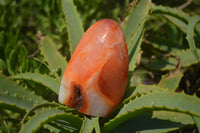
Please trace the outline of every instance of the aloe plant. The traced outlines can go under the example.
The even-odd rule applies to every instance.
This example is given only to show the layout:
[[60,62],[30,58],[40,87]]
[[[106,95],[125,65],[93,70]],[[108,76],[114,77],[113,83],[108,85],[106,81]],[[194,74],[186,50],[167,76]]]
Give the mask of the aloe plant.
[[[195,94],[191,95],[187,94],[183,91],[179,91],[184,78],[186,70],[190,69],[195,64],[199,64],[200,50],[199,51],[200,29],[200,15],[192,16],[177,9],[165,6],[159,6],[154,4],[149,0],[137,0],[130,4],[128,14],[123,18],[122,27],[127,44],[129,56],[129,79],[125,96],[119,106],[114,110],[112,114],[105,118],[88,116],[80,113],[73,109],[58,103],[57,99],[61,80],[65,69],[67,65],[67,58],[60,52],[62,47],[58,41],[58,37],[48,33],[36,42],[40,44],[39,48],[40,52],[38,56],[32,59],[27,59],[28,54],[24,45],[19,45],[12,50],[4,47],[0,44],[0,48],[4,48],[6,53],[5,58],[0,58],[0,110],[1,116],[0,132],[19,132],[23,133],[34,132],[73,132],[90,133],[95,132],[99,133],[114,132],[169,132],[187,129],[194,129],[200,131],[200,99]],[[72,55],[77,45],[84,33],[84,29],[78,9],[74,4],[72,0],[62,0],[58,2],[62,12],[64,23],[65,37],[69,48],[67,52]],[[158,82],[150,83],[145,83],[151,79],[146,77],[152,71],[161,73],[161,77]],[[162,26],[166,26],[171,37],[169,40],[158,30],[162,30]],[[161,21],[156,29],[154,24],[151,22],[156,20]],[[15,64],[19,57],[22,61],[21,65]],[[0,39],[2,39],[6,33],[0,31]],[[140,66],[148,72],[143,72],[138,69]],[[137,72],[142,75],[137,78],[135,72]],[[149,35],[151,32],[155,33],[153,36]],[[154,58],[150,58],[149,55],[154,55]],[[5,40],[0,40],[1,44]],[[162,57],[157,57],[161,53]],[[142,52],[148,51],[142,55]]]

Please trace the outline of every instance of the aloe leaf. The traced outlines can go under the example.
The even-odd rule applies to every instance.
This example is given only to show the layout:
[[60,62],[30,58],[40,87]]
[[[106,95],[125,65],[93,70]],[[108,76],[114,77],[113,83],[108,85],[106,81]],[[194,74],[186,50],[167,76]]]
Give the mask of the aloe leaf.
[[92,133],[93,129],[94,129],[93,120],[90,119],[86,117],[85,118],[83,122],[82,126],[80,130],[80,133]]
[[130,85],[128,86],[133,87],[134,87],[144,82],[146,78],[147,80],[149,73],[149,71],[148,70],[142,69],[138,69],[134,70],[134,72],[132,74],[132,76],[130,80]]
[[[123,30],[126,40],[128,48],[129,56],[129,71],[133,71],[135,69],[137,60],[138,60],[139,56],[140,47],[142,42],[143,34],[143,27],[145,22],[146,22],[148,15],[148,14],[150,7],[150,1],[148,0],[139,0],[135,7],[135,5],[134,4],[129,14],[124,23]],[[141,13],[138,13],[139,12]]]
[[149,93],[137,98],[136,98],[128,103],[123,107],[115,118],[110,120],[109,122],[105,123],[103,130],[103,131],[108,132],[112,130],[118,126],[122,123],[131,118],[140,114],[144,113],[148,111],[152,111],[161,110],[180,112],[185,113],[196,116],[200,117],[200,108],[199,103],[200,105],[200,99],[199,99],[196,97],[184,94],[185,93],[165,92],[158,92],[154,91],[156,92]]
[[199,132],[200,130],[200,117],[196,116],[192,116],[193,120],[194,120],[196,125],[198,129]]
[[131,91],[132,93],[127,97],[126,98],[120,105],[120,106],[124,106],[122,105],[126,104],[131,100],[135,99],[136,97],[142,95],[140,94],[145,94],[149,92],[153,92],[155,91],[159,92],[157,91],[161,92],[166,91],[164,92],[169,92],[169,90],[167,89],[162,88],[155,85],[147,85],[139,84],[141,85],[137,85],[134,89],[133,87]]
[[137,4],[135,5],[137,6],[133,6],[133,8],[130,12],[126,20],[125,21],[123,28],[124,36],[125,34],[126,41],[128,44],[129,46],[129,43],[128,43],[131,39],[133,35],[137,30],[137,29],[142,23],[148,15],[148,14],[150,7],[150,0],[139,0]]
[[185,33],[186,33],[187,29],[187,24],[179,19],[175,17],[169,15],[165,15],[163,16],[169,20],[169,21],[175,25],[182,31]]
[[190,16],[180,10],[179,10],[175,8],[166,7],[162,6],[151,6],[151,9],[149,10],[153,11],[150,13],[155,14],[159,13],[160,15],[160,13],[168,15],[170,15],[181,20],[186,23],[188,23],[190,19]]
[[171,90],[175,91],[177,87],[178,87],[181,80],[183,76],[183,74],[182,73],[172,74],[170,76],[170,73],[164,76],[162,76],[162,77],[158,84],[157,85],[158,87],[165,88],[169,88],[167,89]]
[[191,116],[187,114],[178,112],[168,111],[154,111],[152,115],[153,120],[154,119],[169,120],[174,123],[176,122],[177,124],[178,125],[180,124],[180,127],[178,126],[178,127],[174,126],[175,127],[168,129],[164,129],[167,131],[177,130],[178,128],[186,126],[187,125],[192,124],[190,125],[194,124],[194,122]]
[[[169,7],[157,6],[152,6],[153,13],[161,13],[165,14],[164,17],[168,19],[170,21],[185,33],[190,36],[191,39],[189,40],[188,41],[191,47],[194,46],[194,41],[191,40],[193,40],[192,37],[194,37],[194,30],[196,33],[198,37],[200,32],[199,26],[200,27],[198,23],[199,20],[197,19],[200,19],[199,16],[191,17],[187,14],[181,11],[174,8],[174,9]],[[186,33],[189,32],[191,33],[191,34]],[[188,23],[188,27],[187,25]],[[196,24],[196,28],[195,26]]]
[[198,23],[200,21],[200,17],[198,16],[194,16],[196,17],[192,17],[192,18],[189,22],[187,30],[187,34],[186,38],[188,41],[189,46],[196,58],[199,60],[199,55],[197,54],[195,41],[194,40],[194,31],[196,23]]
[[[189,48],[188,47],[188,46],[183,44],[182,40],[183,40],[184,33],[180,32],[180,30],[178,30],[178,29],[174,27],[174,31],[169,32],[172,33],[176,34],[175,35],[171,35],[171,37],[177,38],[173,40],[169,40],[168,38],[159,37],[159,35],[154,37],[149,38],[148,40],[149,44],[150,44],[155,48],[168,53],[175,53],[181,50]],[[169,24],[167,25],[171,25],[173,24]],[[170,30],[169,27],[168,29]]]
[[52,133],[53,132],[54,133],[58,133],[62,131],[62,130],[59,129],[55,127],[48,124],[46,124],[43,126],[46,130],[47,129]]
[[56,120],[58,119],[63,120],[69,123],[72,127],[76,128],[76,132],[80,128],[82,123],[82,119],[76,116],[71,114],[67,114],[63,111],[58,109],[52,108],[47,108],[49,109],[44,109],[41,111],[37,113],[32,117],[31,118],[28,122],[23,125],[22,126],[21,131],[20,129],[20,133],[31,132],[35,132],[41,127],[45,124],[51,121]]
[[37,73],[24,73],[22,74],[18,74],[11,77],[14,79],[20,79],[31,80],[41,84],[49,88],[54,92],[57,94],[59,94],[60,81],[56,79],[49,77],[51,76],[44,75]]
[[[129,71],[133,71],[134,70],[136,66],[136,62],[139,56],[140,47],[142,42],[143,32],[143,26],[146,21],[150,7],[150,1],[148,0],[139,0],[135,7],[134,5],[131,10],[129,14],[129,15],[126,19],[123,27],[123,31],[125,36],[128,47],[129,57]],[[138,13],[139,12],[141,13]]]
[[70,112],[74,111],[74,109],[66,106],[61,106],[63,105],[53,102],[46,102],[48,103],[37,104],[37,105],[30,108],[24,116],[22,120],[21,119],[21,123],[25,123],[25,121],[29,115],[33,112],[35,112],[35,110],[36,110],[43,107],[57,107],[59,109],[67,111],[65,112]]
[[7,92],[0,92],[0,107],[2,108],[11,110],[15,112],[19,112],[19,113],[23,114],[32,107],[34,103],[32,102],[34,101],[23,99],[24,98],[17,96],[19,95],[12,95]]
[[[167,59],[157,60],[157,59],[150,61],[148,65],[144,65],[149,68],[163,71],[166,70],[171,70],[175,68],[177,63],[177,60],[173,58],[170,57],[167,61]],[[174,54],[177,55],[179,57],[180,57],[181,62],[182,66],[182,67],[186,67],[191,65],[193,64],[197,64],[198,62],[198,60],[191,49],[186,49],[188,50],[184,50],[178,51]],[[197,48],[197,54],[200,55],[200,49]]]
[[43,127],[49,130],[51,130],[49,131],[54,133],[55,132],[61,133],[59,132],[72,133],[75,129],[76,131],[76,129],[69,126],[68,127],[67,129],[65,126],[64,126],[57,123],[53,121],[52,121],[47,124],[43,125]]
[[75,50],[75,49],[78,44],[84,33],[84,30],[83,29],[81,20],[75,6],[73,2],[73,0],[62,0],[62,4],[63,12],[64,12],[67,25],[68,32],[70,45],[71,52],[71,56]]
[[164,92],[162,91],[169,92],[169,90],[167,89],[162,88],[155,85],[147,85],[139,84],[141,85],[137,85],[132,94],[130,97],[131,98],[133,96],[137,96],[139,94],[145,94],[149,92],[155,92],[153,91],[160,92]]
[[0,91],[1,95],[0,99],[1,103],[6,103],[4,104],[0,104],[3,105],[8,104],[8,108],[10,107],[17,106],[17,108],[21,108],[26,110],[30,109],[33,105],[46,102],[46,100],[42,99],[43,98],[30,91],[24,88],[23,88],[7,77],[0,73]]
[[135,36],[132,40],[131,45],[129,49],[129,71],[133,71],[135,69],[137,61],[139,57],[139,53],[141,48],[140,48],[142,43],[142,39],[144,34],[143,29],[139,29],[141,30],[137,32],[139,33],[134,34]]
[[[166,18],[174,24],[179,28],[185,33],[187,34],[186,40],[187,38],[190,47],[197,59],[199,60],[199,55],[197,53],[194,38],[194,30],[197,34],[199,33],[197,27],[199,26],[195,27],[195,26],[198,22],[200,18],[199,16],[191,17],[187,14],[181,11],[174,8],[174,9],[169,7],[157,6],[152,6],[152,13],[160,13],[165,14],[164,17]],[[187,26],[188,23],[188,28]]]
[[200,23],[197,23],[195,28],[195,32],[200,39]]
[[63,131],[73,133],[71,132],[76,132],[80,129],[78,127],[78,129],[73,126],[72,125],[72,124],[65,120],[60,119],[56,119],[58,120],[52,121],[48,124],[50,124],[56,127],[61,129]]
[[137,85],[133,93],[133,95],[137,94],[138,93],[144,93],[156,91],[161,91],[159,92],[167,91],[167,92],[169,91],[155,85],[146,85],[140,84],[142,85]]
[[49,107],[47,106],[56,107],[60,105],[60,104],[52,102],[53,103],[45,103],[39,104],[29,109],[30,110],[26,112],[28,113],[26,113],[21,121],[21,123],[24,123],[27,117],[33,112],[37,109],[44,107]]
[[194,122],[190,115],[185,114],[183,113],[168,111],[155,111],[151,112],[147,112],[140,115],[134,117],[128,120],[120,125],[111,132],[113,132],[117,133],[124,132],[135,132],[150,133],[154,133],[167,132],[174,131],[178,129],[183,128],[189,125],[194,125]]
[[59,52],[56,48],[56,47],[52,40],[47,36],[43,39],[43,40],[41,44],[41,52],[45,59],[48,63],[51,70],[51,71],[56,72],[60,69],[61,69],[61,78],[64,73],[65,69],[67,65],[67,61],[65,59]]
[[99,121],[99,117],[92,117],[93,124],[95,128],[96,133],[100,133]]
[[[200,104],[200,99],[196,98],[198,97],[188,95],[184,93],[166,92],[155,92],[157,91],[150,93],[140,97],[131,102],[130,102],[126,105],[125,105],[123,109],[121,109],[118,115],[118,116],[127,112],[138,108],[142,106],[143,108],[148,107],[161,108],[161,110],[164,105],[167,111],[168,109],[173,111],[186,112],[190,114],[192,114],[199,117],[200,113],[197,111],[200,110],[200,105],[199,107],[195,107]],[[139,103],[142,102],[142,105]]]
[[[187,14],[181,11],[182,10],[178,10],[175,8],[173,8],[161,6],[152,6],[151,8],[152,14],[156,13],[160,13],[165,14],[164,16],[170,21],[178,27],[185,33],[187,33],[187,36],[189,35],[189,38],[192,38],[190,39],[188,39],[189,44],[191,48],[195,48],[194,41],[193,42],[194,38],[193,40],[194,34],[194,29],[198,37],[200,32],[199,27],[200,27],[198,23],[200,18],[199,16],[191,17]],[[195,52],[194,50],[195,56],[197,56],[198,58],[198,56]],[[191,33],[191,34],[188,34],[188,32]],[[197,25],[195,28],[196,23]],[[187,26],[188,23],[188,28]],[[188,37],[186,38],[187,39]]]

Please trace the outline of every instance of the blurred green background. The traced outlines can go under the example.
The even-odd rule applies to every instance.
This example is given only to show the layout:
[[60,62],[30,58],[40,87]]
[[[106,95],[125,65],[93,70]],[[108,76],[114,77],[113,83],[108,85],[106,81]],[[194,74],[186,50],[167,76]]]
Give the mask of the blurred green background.
[[[46,35],[52,38],[57,47],[68,62],[70,59],[69,47],[68,42],[67,27],[62,9],[60,0],[0,0],[0,69],[5,75],[10,76],[20,73],[33,72],[51,75],[51,74],[40,52],[41,39]],[[140,60],[138,60],[138,65],[134,72],[133,77],[135,80],[132,84],[157,84],[163,75],[168,73],[173,69],[166,69],[161,66],[163,59],[167,60],[167,55],[168,53],[172,54],[189,48],[186,38],[186,34],[175,25],[170,22],[160,14],[154,14],[149,18],[145,25],[145,32],[141,49],[142,53]],[[136,1],[128,0],[81,0],[74,0],[75,5],[76,5],[85,30],[99,19],[110,18],[116,20],[121,25],[122,25],[127,16],[131,6]],[[200,98],[200,65],[198,61],[189,65],[181,70],[184,75],[177,90],[178,91],[184,91],[189,94],[195,94]],[[179,9],[191,16],[200,15],[200,1],[196,0],[169,0],[165,1],[157,0],[153,0],[152,4],[171,7]],[[38,89],[35,92],[46,99],[55,100],[55,95],[51,97],[48,93],[44,93]],[[156,67],[151,66],[149,62],[156,58],[159,62]],[[15,120],[15,113],[11,113],[8,111],[7,113],[13,121],[20,122]],[[196,47],[200,49],[200,38],[195,37]],[[29,84],[29,80],[21,85]],[[0,110],[1,115],[3,115],[1,108]],[[200,34],[198,30],[195,34]],[[40,88],[39,84],[35,85]]]
[[[46,66],[41,61],[43,57],[40,54],[40,42],[42,37],[46,35],[50,36],[55,42],[57,47],[66,58],[66,60],[70,60],[67,32],[67,28],[61,6],[61,0],[55,0],[29,1],[27,0],[0,0],[0,68],[4,74],[9,75],[26,72],[32,72],[49,73],[48,69],[45,69]],[[188,45],[185,38],[186,36],[182,31],[172,24],[163,19],[162,15],[153,15],[147,22],[145,28],[145,37],[142,45],[143,55],[141,62],[148,60],[150,56],[162,56],[163,53],[172,52],[172,51],[166,49],[163,51],[151,45],[145,45],[149,42],[144,40],[155,41],[158,37],[167,43],[172,43],[178,44],[178,47],[182,49],[187,49]],[[107,1],[101,0],[91,0],[87,1],[81,0],[74,0],[74,2],[80,15],[85,30],[92,24],[98,20],[105,18],[111,18],[121,23],[126,17],[131,5],[136,1],[126,0],[111,0]],[[171,0],[165,1],[153,0],[151,4],[162,5],[177,8],[182,10],[190,15],[200,14],[200,2],[196,0]],[[190,89],[186,89],[186,92],[193,94],[194,92],[200,93],[198,86],[200,86],[199,69],[199,64],[187,68],[185,75],[180,86],[182,88],[191,88],[191,84],[196,84]],[[142,78],[152,84],[158,82],[162,74],[166,73],[166,71],[154,71],[144,68],[141,63],[138,70]],[[197,37],[196,42],[199,48],[199,41]],[[147,74],[151,71],[151,75]]]

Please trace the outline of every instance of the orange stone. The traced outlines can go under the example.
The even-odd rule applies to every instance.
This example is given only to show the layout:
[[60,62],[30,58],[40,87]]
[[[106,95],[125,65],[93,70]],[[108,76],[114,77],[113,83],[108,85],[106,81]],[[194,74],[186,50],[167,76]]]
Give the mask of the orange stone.
[[124,36],[122,31],[118,25],[114,20],[108,19],[104,19],[97,22],[90,27],[85,33],[79,43],[72,57],[67,66],[63,76],[60,88],[59,97],[59,102],[68,106],[76,109],[80,112],[84,113],[88,115],[104,117],[108,116],[116,107],[120,103],[125,91],[128,77],[128,54],[127,47]]

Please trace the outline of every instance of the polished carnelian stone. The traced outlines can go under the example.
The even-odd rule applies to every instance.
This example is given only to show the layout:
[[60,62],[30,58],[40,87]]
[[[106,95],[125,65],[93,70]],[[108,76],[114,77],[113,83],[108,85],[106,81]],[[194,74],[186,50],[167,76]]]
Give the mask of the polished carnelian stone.
[[123,33],[121,29],[115,21],[110,19],[104,19],[97,22],[90,27],[85,33],[79,43],[72,57],[67,66],[61,83],[59,95],[59,102],[68,106],[76,109],[85,114],[95,116],[99,116],[104,117],[110,114],[116,107],[120,102],[124,94],[127,82],[128,76],[128,54],[127,47]]

